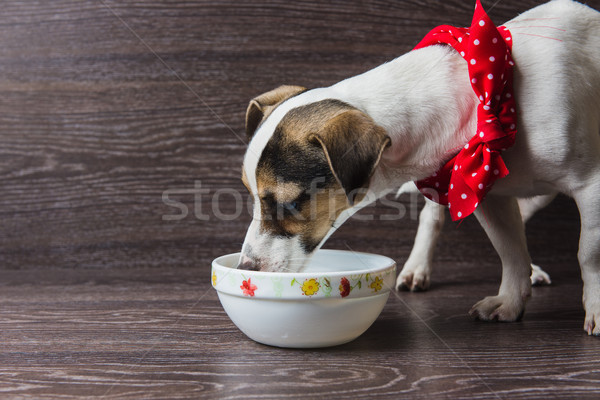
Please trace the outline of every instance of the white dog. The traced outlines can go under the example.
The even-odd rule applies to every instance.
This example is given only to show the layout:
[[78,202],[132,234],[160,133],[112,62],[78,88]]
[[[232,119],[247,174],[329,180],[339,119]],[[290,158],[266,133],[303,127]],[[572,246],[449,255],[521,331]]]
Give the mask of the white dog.
[[[246,127],[250,142],[244,161],[242,179],[254,198],[254,218],[246,235],[239,267],[266,271],[301,270],[313,252],[351,215],[374,200],[410,181],[420,181],[433,176],[460,149],[478,134],[478,107],[490,106],[475,94],[466,61],[450,46],[432,45],[411,52],[361,75],[347,79],[330,87],[310,90],[294,86],[283,86],[253,99],[247,110]],[[561,192],[574,197],[581,215],[581,231],[578,257],[584,283],[583,301],[586,312],[584,328],[589,334],[600,335],[600,12],[570,0],[556,0],[531,10],[505,24],[512,36],[512,58],[514,62],[514,95],[519,113],[515,145],[500,154],[510,174],[496,181],[482,203],[474,203],[475,214],[501,258],[503,273],[498,294],[486,298],[474,305],[471,314],[483,320],[515,321],[521,317],[530,293],[531,262],[526,245],[523,223],[517,199]],[[399,281],[412,286],[415,274],[409,279],[404,270]]]

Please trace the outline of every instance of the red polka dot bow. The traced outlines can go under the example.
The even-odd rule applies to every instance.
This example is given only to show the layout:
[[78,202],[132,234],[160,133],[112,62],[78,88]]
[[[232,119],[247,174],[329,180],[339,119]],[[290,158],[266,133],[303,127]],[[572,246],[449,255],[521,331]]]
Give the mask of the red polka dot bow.
[[446,44],[452,46],[468,63],[468,69],[472,87],[480,102],[477,109],[477,131],[471,140],[433,176],[417,182],[417,186],[425,196],[441,204],[449,206],[451,217],[455,221],[472,214],[496,180],[509,174],[500,152],[514,145],[516,130],[516,106],[513,94],[512,79],[512,71],[514,64],[511,55],[511,33],[504,27],[496,27],[477,0],[471,28],[461,28],[445,25],[435,28],[417,45],[416,49],[438,44]]

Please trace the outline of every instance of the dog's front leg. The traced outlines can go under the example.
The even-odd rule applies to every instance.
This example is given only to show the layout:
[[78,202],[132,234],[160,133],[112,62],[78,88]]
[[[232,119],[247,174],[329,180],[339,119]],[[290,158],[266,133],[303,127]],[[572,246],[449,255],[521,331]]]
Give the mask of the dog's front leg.
[[413,247],[409,257],[404,266],[397,279],[396,286],[396,290],[409,290],[414,291],[425,290],[429,288],[433,257],[435,246],[440,233],[444,224],[445,214],[445,207],[426,199],[425,205],[419,216],[419,224]]
[[531,293],[531,284],[530,280],[531,268],[531,261],[527,248],[524,227],[516,198],[510,197],[488,195],[486,199],[476,210],[475,214],[488,236],[501,259],[502,265],[502,280],[498,295],[487,297],[474,305],[470,312],[471,316],[483,320],[515,321],[521,318],[525,308],[525,304]]

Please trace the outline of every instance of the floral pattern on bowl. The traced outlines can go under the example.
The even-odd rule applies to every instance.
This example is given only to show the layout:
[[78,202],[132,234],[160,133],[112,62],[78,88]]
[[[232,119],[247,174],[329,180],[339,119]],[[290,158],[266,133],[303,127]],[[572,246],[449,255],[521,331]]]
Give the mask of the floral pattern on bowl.
[[[361,264],[361,257],[366,257],[365,253],[352,253],[356,259],[352,266],[343,271],[330,270],[322,272],[316,271],[319,267],[307,268],[307,272],[289,273],[279,273],[238,270],[233,267],[234,263],[229,266],[223,264],[217,260],[213,263],[212,274],[212,283],[215,289],[234,295],[255,298],[303,299],[322,298],[355,298],[368,296],[389,291],[395,283],[396,266],[394,261],[384,256],[368,255],[369,264]],[[328,257],[333,261],[337,255],[336,250],[320,250],[320,255]],[[378,262],[373,265],[373,257],[376,257]]]

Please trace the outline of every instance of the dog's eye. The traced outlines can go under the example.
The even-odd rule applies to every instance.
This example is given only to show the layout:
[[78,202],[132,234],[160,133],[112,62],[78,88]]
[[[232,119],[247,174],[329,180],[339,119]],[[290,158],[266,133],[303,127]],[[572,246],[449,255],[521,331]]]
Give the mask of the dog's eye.
[[299,205],[300,206],[298,201],[291,201],[293,202],[283,203],[282,204],[283,209],[291,213],[296,213],[300,211],[299,209]]

